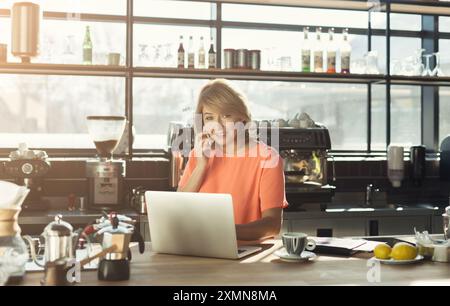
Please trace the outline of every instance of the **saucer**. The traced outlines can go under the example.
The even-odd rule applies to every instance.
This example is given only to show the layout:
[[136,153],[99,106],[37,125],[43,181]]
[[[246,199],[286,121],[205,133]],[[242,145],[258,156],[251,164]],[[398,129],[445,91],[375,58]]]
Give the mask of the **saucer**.
[[296,255],[288,254],[285,248],[283,248],[274,252],[274,255],[278,256],[281,260],[291,262],[296,262],[307,261],[316,257],[315,253],[307,251],[303,251],[300,256]]
[[414,259],[410,260],[400,260],[388,259],[384,260],[375,258],[376,257],[370,258],[383,264],[392,265],[400,265],[411,264],[419,262],[423,260],[425,258],[421,255],[416,255],[418,256]]

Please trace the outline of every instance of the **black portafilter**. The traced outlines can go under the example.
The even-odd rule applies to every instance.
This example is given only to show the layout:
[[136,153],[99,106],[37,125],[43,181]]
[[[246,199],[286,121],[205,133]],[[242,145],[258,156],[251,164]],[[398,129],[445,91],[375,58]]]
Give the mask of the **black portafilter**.
[[413,182],[416,186],[421,186],[423,181],[425,177],[426,163],[425,159],[426,153],[426,147],[422,145],[418,145],[420,146],[412,146],[410,149],[410,160],[411,166],[410,170],[411,170],[410,176]]

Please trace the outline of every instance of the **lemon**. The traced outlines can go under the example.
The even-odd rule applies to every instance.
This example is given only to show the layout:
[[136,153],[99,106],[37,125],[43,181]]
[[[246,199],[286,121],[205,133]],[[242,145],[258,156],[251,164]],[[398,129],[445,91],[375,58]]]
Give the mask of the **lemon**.
[[374,249],[374,256],[378,259],[389,259],[390,257],[391,251],[391,247],[386,244],[378,244]]
[[401,242],[396,244],[393,248],[391,253],[391,257],[395,260],[410,260],[415,259],[418,253],[418,252],[417,248],[407,243]]

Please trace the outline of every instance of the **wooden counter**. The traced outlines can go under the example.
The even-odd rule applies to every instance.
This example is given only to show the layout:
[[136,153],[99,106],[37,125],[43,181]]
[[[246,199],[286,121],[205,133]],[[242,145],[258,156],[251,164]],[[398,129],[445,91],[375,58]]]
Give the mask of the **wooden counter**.
[[[215,285],[219,286],[230,285],[276,285],[409,285],[428,285],[441,284],[450,285],[450,264],[426,261],[411,265],[395,266],[380,265],[380,272],[381,283],[368,283],[367,276],[370,269],[367,259],[372,255],[364,252],[356,257],[344,257],[318,256],[315,260],[302,263],[283,262],[271,253],[282,246],[280,240],[269,240],[264,242],[262,252],[240,260],[227,260],[151,253],[151,244],[146,244],[147,250],[143,255],[138,254],[137,249],[133,247],[133,259],[131,265],[131,277],[130,281],[110,283],[98,281],[96,271],[82,271],[80,285]],[[27,273],[22,285],[38,285],[43,273]]]

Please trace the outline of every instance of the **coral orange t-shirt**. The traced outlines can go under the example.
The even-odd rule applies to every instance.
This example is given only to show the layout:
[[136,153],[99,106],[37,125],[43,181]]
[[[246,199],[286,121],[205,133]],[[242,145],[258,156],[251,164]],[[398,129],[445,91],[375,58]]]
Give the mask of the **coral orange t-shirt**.
[[[231,194],[233,201],[235,224],[243,224],[255,221],[261,219],[263,211],[273,208],[283,208],[288,206],[285,195],[285,183],[282,159],[274,149],[260,142],[255,145],[258,149],[256,154],[247,154],[244,156],[223,157],[213,156],[209,158],[206,173],[199,192],[208,193],[220,193]],[[189,154],[189,159],[179,183],[179,187],[184,187],[188,181],[196,165],[196,160],[193,149]]]

